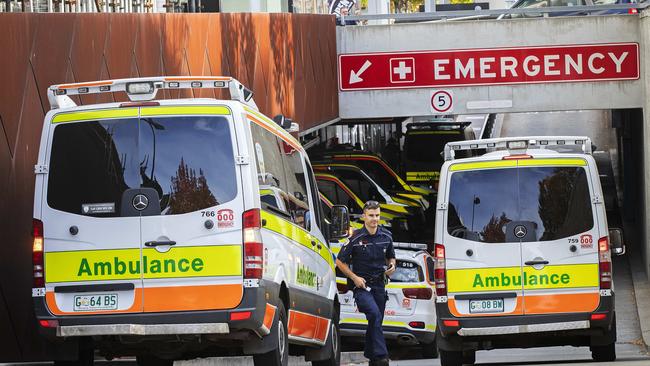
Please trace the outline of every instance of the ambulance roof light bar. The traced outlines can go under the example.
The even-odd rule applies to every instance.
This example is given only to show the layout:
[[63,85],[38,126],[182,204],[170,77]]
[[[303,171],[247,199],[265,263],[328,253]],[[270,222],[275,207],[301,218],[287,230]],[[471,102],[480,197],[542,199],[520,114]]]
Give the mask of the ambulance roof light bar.
[[236,100],[255,108],[257,107],[253,99],[253,92],[234,78],[219,76],[168,76],[166,77],[144,77],[64,84],[53,85],[48,88],[48,98],[52,109],[77,106],[75,102],[69,97],[73,95],[80,95],[119,92],[125,92],[131,101],[135,102],[148,101],[155,99],[158,90],[163,89],[171,90],[176,89],[229,89],[231,100]]
[[583,136],[526,136],[524,137],[508,137],[488,139],[460,141],[446,143],[444,150],[444,157],[445,161],[455,159],[455,151],[468,150],[491,149],[500,150],[514,150],[537,149],[546,149],[550,146],[581,146],[584,154],[592,154],[592,146],[590,138]]

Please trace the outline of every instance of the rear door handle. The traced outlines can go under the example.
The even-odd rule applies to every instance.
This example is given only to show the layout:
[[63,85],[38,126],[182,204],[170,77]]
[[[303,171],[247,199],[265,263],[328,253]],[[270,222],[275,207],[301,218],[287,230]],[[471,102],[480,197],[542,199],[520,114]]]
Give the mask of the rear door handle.
[[174,241],[149,241],[144,243],[144,245],[147,247],[166,246],[166,245],[171,246],[175,245],[177,243]]
[[545,265],[549,264],[549,261],[543,260],[534,260],[532,261],[526,261],[525,264],[530,266],[542,264]]

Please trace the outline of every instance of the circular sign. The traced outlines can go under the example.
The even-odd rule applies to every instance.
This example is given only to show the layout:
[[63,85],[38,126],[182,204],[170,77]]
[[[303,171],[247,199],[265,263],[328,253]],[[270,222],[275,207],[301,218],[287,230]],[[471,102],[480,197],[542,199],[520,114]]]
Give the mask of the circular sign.
[[445,113],[451,111],[453,104],[453,99],[452,95],[450,91],[442,90],[434,92],[431,98],[431,105],[434,111],[440,113]]

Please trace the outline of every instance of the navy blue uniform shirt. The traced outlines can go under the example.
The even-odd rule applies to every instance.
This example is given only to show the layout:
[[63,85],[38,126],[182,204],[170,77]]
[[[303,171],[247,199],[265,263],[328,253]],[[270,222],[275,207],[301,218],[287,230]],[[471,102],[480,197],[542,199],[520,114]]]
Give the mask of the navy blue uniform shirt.
[[355,231],[349,239],[349,243],[342,247],[337,257],[341,261],[351,266],[352,271],[357,275],[369,281],[375,281],[381,279],[383,285],[383,279],[382,275],[385,271],[386,259],[391,259],[395,258],[395,254],[393,246],[392,235],[390,231],[379,225],[376,235],[370,235],[365,226]]

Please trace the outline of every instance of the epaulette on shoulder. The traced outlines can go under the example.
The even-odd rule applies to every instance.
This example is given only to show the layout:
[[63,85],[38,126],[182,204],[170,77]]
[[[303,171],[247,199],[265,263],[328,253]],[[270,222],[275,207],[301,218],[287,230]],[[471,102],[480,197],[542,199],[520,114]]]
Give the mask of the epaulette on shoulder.
[[392,239],[392,232],[383,226],[379,226],[379,229],[381,233],[388,236]]
[[356,240],[364,236],[365,235],[365,231],[361,229],[354,231],[353,233],[349,238],[349,243],[351,243]]

